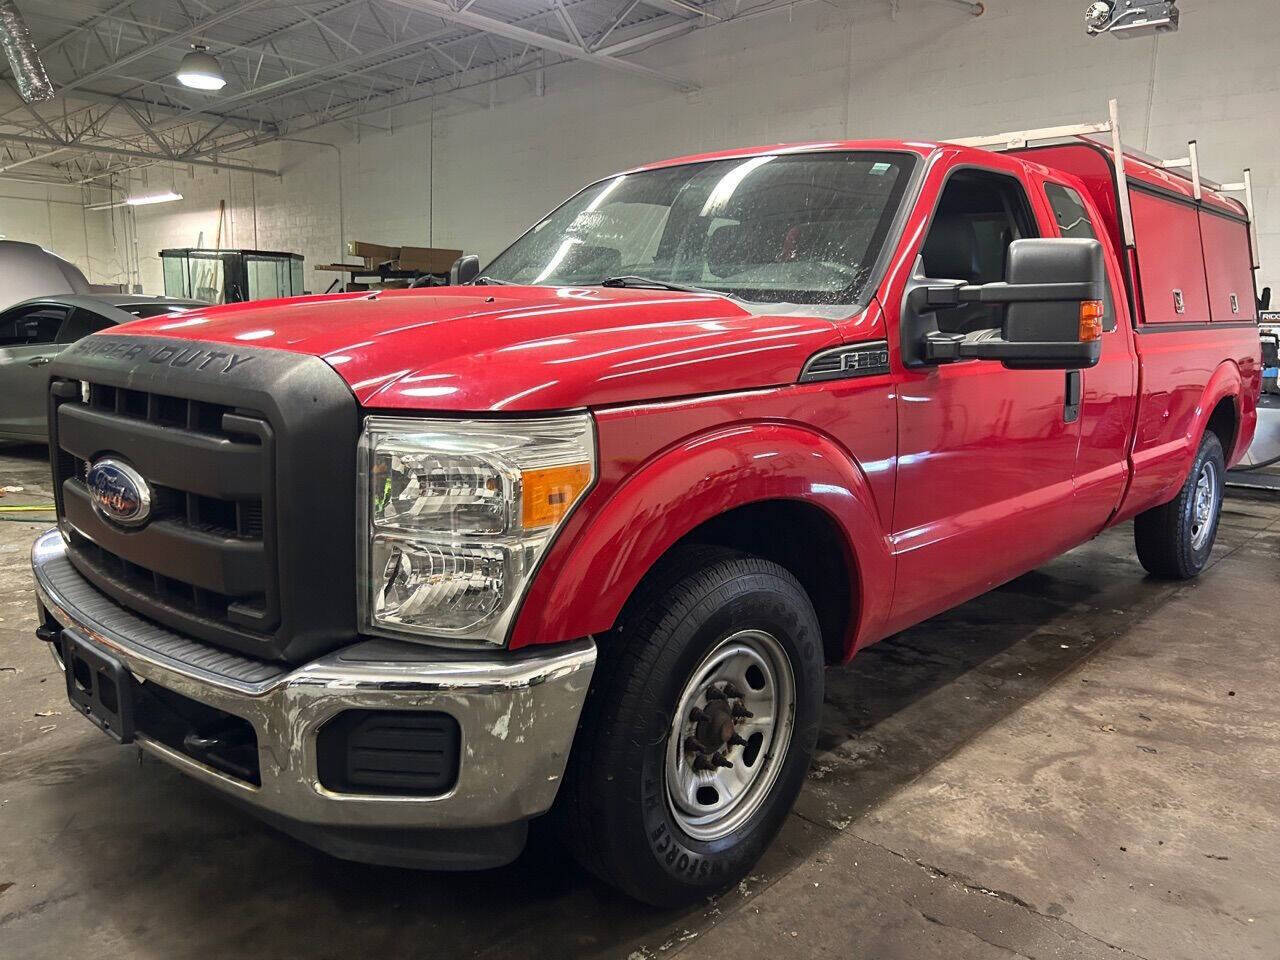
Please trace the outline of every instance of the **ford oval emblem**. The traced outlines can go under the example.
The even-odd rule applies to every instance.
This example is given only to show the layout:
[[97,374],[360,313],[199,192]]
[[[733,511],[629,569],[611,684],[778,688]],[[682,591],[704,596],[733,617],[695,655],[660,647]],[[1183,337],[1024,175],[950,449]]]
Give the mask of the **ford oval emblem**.
[[87,470],[86,483],[95,508],[101,515],[114,522],[126,526],[139,526],[148,519],[151,511],[151,493],[145,479],[134,469],[121,461],[109,458],[96,460]]

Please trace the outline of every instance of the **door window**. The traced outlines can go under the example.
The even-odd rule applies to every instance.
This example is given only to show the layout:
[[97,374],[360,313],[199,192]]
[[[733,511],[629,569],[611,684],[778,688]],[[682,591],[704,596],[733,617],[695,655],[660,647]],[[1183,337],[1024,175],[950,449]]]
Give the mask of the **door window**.
[[60,327],[68,312],[66,308],[46,307],[33,307],[11,312],[0,317],[0,347],[30,346],[53,343]]
[[[1015,178],[988,171],[963,169],[952,175],[946,183],[922,250],[924,270],[928,278],[958,280],[977,285],[1004,280],[1010,244],[1015,240],[1038,235],[1024,190]],[[962,333],[1002,326],[1003,306],[995,304],[963,304],[937,313],[938,328],[945,332]]]

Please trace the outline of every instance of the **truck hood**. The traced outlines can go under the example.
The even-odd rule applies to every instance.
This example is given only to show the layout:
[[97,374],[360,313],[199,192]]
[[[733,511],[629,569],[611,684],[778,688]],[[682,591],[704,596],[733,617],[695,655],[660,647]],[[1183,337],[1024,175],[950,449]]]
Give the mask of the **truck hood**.
[[157,336],[290,351],[321,357],[346,380],[365,408],[396,410],[527,411],[587,407],[793,383],[810,354],[841,342],[833,322],[819,317],[754,314],[728,298],[663,290],[488,286],[454,287],[310,297],[219,306],[129,323],[111,333]]

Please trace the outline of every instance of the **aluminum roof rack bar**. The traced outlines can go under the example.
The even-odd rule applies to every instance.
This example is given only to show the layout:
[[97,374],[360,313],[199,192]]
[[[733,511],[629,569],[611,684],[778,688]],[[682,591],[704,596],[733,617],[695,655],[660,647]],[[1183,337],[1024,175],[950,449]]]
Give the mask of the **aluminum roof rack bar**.
[[1118,103],[1117,99],[1113,98],[1108,101],[1109,123],[1113,158],[1117,187],[1123,241],[1125,246],[1131,249],[1135,247],[1135,241],[1125,160],[1120,131]]
[[949,138],[947,142],[969,147],[992,148],[999,150],[1025,148],[1030,142],[1037,141],[1066,139],[1083,135],[1108,132],[1110,124],[1106,122],[1068,125],[1014,131],[977,137]]
[[1190,172],[1193,185],[1193,192],[1194,198],[1198,201],[1202,200],[1202,187],[1198,157],[1198,152],[1197,141],[1193,139],[1188,144]]
[[1260,268],[1260,261],[1252,183],[1251,169],[1245,168],[1243,172],[1243,180],[1239,182],[1223,184],[1216,188],[1222,192],[1243,193],[1246,212],[1248,217],[1253,264],[1254,269]]
[[1200,174],[1197,141],[1191,139],[1188,143],[1188,156],[1181,158],[1159,161],[1159,165],[1164,169],[1175,170],[1188,169],[1193,188],[1193,195],[1197,201],[1202,200],[1202,185],[1208,184],[1212,190],[1221,188],[1210,181],[1203,181]]
[[946,141],[958,145],[999,151],[1024,149],[1034,142],[1066,142],[1082,138],[1100,146],[1109,146],[1115,172],[1120,219],[1124,246],[1131,248],[1135,245],[1131,205],[1124,159],[1129,157],[1178,174],[1191,183],[1195,200],[1203,201],[1204,188],[1223,193],[1243,193],[1248,218],[1255,270],[1259,265],[1259,257],[1251,174],[1249,170],[1244,170],[1244,179],[1238,183],[1220,184],[1201,175],[1197,140],[1189,140],[1187,157],[1165,160],[1133,148],[1124,148],[1121,138],[1118,101],[1113,98],[1108,101],[1108,121],[1028,129],[975,137],[953,138]]

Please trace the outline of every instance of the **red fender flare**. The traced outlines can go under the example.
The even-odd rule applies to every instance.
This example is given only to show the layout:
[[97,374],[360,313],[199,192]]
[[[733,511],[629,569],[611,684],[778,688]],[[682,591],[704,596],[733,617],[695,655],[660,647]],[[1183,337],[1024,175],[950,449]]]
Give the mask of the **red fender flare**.
[[855,607],[845,645],[846,659],[887,619],[892,596],[894,565],[867,477],[840,444],[821,433],[786,423],[738,423],[686,438],[649,461],[608,492],[588,496],[546,558],[521,606],[511,635],[510,648],[552,643],[609,631],[639,581],[671,546],[700,524],[733,508],[768,500],[797,500],[823,509],[842,533],[855,582],[851,591]]
[[1244,385],[1239,367],[1234,361],[1228,360],[1219,365],[1207,383],[1193,416],[1188,438],[1188,448],[1190,456],[1187,466],[1188,471],[1213,411],[1221,400],[1228,397],[1232,399],[1235,410],[1237,427],[1233,449],[1222,451],[1228,466],[1238,462],[1252,441],[1257,419],[1256,407]]

